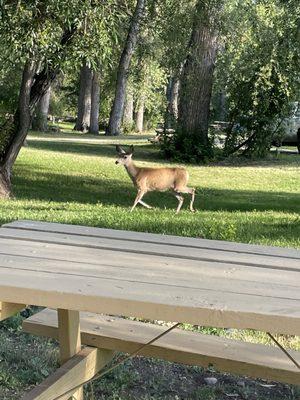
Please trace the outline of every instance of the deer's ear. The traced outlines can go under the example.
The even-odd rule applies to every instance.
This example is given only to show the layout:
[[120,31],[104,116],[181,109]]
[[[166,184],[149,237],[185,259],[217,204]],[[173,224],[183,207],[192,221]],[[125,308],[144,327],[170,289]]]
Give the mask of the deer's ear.
[[134,147],[132,144],[130,147],[130,154],[133,154],[134,152]]
[[120,154],[125,154],[126,152],[120,147],[122,146],[116,145],[116,151]]

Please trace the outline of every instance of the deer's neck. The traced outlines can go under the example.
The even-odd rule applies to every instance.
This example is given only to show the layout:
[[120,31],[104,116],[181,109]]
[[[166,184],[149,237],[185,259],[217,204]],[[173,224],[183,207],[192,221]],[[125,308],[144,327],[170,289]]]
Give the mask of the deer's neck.
[[131,163],[125,166],[125,168],[129,176],[132,180],[135,183],[137,175],[138,175],[140,168],[136,167],[132,161]]

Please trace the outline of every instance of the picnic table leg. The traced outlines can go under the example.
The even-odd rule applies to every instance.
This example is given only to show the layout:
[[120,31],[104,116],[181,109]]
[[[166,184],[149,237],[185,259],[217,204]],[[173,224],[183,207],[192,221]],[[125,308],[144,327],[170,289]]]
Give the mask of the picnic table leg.
[[27,307],[25,306],[27,305],[14,303],[2,302],[0,301],[0,321],[1,321],[12,316]]
[[[79,311],[74,311],[62,309],[58,309],[58,331],[60,350],[60,361],[62,365],[81,350],[80,323]],[[79,388],[72,396],[71,399],[74,400],[83,400],[83,388]]]

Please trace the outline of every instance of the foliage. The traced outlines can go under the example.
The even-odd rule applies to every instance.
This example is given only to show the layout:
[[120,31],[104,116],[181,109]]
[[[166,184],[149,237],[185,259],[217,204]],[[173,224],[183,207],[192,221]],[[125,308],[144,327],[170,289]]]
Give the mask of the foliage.
[[0,124],[3,123],[3,118],[6,113],[13,114],[17,106],[17,102],[19,89],[20,85],[22,70],[20,65],[16,64],[12,70],[12,68],[6,69],[8,70],[2,69],[0,72]]
[[49,111],[49,115],[59,117],[57,118],[76,116],[78,98],[79,76],[79,68],[72,65],[69,63],[64,66],[63,71],[53,84],[51,88],[51,98]]
[[145,129],[155,128],[158,124],[163,122],[166,106],[166,89],[168,77],[175,74],[179,73],[180,66],[186,55],[186,49],[189,39],[192,20],[192,13],[194,0],[185,0],[178,5],[178,0],[165,0],[159,3],[154,1],[148,3],[147,13],[140,36],[136,53],[132,65],[129,86],[134,95],[135,103],[135,111],[142,100],[145,104]]
[[140,58],[134,75],[131,80],[131,87],[134,97],[136,100],[135,109],[137,110],[140,101],[144,101],[145,111],[145,126],[149,129],[157,126],[157,125],[161,120],[165,106],[165,92],[166,78],[164,70],[160,66],[155,58],[150,56],[146,57]]
[[163,0],[155,9],[156,23],[153,29],[155,30],[156,39],[159,43],[161,54],[160,63],[168,72],[171,75],[178,72],[187,55],[187,50],[192,28],[194,11],[196,0],[182,0],[179,4],[178,0]]
[[[128,18],[127,12],[128,2],[116,7],[114,1],[98,2],[71,0],[67,2],[59,0],[51,0],[49,1],[28,2],[20,1],[2,1],[0,9],[0,59],[1,65],[0,82],[6,93],[1,95],[0,100],[2,104],[1,113],[14,111],[17,101],[20,78],[20,71],[26,60],[32,59],[38,63],[40,70],[43,66],[50,67],[54,65],[68,72],[76,73],[84,60],[97,69],[102,64],[111,67],[115,61],[120,38],[124,33],[124,25]],[[60,38],[65,28],[76,25],[77,31],[72,44],[69,48],[67,53],[58,51]],[[11,81],[7,81],[6,77],[12,77]],[[58,108],[62,106],[62,101]]]
[[215,83],[215,90],[225,91],[227,97],[228,115],[230,125],[227,134],[227,139],[225,149],[225,155],[233,152],[243,144],[245,155],[264,157],[269,149],[274,138],[280,128],[282,120],[289,115],[291,102],[299,97],[299,62],[300,58],[299,41],[299,18],[300,6],[296,6],[296,2],[284,2],[277,0],[266,0],[247,3],[237,0],[227,4],[227,29],[224,33],[223,40],[224,44],[218,61],[217,72],[218,77]]
[[4,50],[3,59],[8,61],[14,59],[25,60],[31,56],[35,56],[41,61],[51,64],[58,61],[50,57],[55,54],[62,31],[73,24],[78,25],[78,34],[68,57],[69,62],[81,64],[83,58],[93,65],[98,63],[99,59],[103,61],[110,58],[113,51],[113,46],[119,41],[119,31],[118,26],[125,16],[123,7],[116,8],[113,1],[99,2],[72,0],[67,2],[59,0],[50,0],[35,2],[14,1],[10,2],[6,1],[2,2],[0,31],[1,35],[1,46]]
[[167,158],[177,162],[197,164],[201,161],[201,163],[205,164],[213,160],[214,154],[212,148],[212,141],[210,138],[208,141],[208,145],[205,145],[199,141],[199,137],[197,133],[188,135],[178,126],[174,135],[171,135],[167,132],[163,133],[161,144],[161,148],[162,152]]

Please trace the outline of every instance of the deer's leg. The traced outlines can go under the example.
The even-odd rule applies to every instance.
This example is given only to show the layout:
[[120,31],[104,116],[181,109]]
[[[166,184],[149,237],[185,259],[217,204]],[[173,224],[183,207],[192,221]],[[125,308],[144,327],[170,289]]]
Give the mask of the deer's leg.
[[139,189],[133,205],[131,209],[131,213],[133,211],[137,204],[138,203],[140,202],[145,193],[144,191],[140,190]]
[[139,200],[139,203],[145,207],[149,209],[152,209],[152,207],[143,201],[141,200]]
[[176,210],[176,214],[178,214],[179,213],[181,208],[184,201],[184,197],[177,191],[174,191],[174,194],[175,196],[178,200],[178,205]]
[[195,195],[195,188],[188,188],[190,192],[189,193],[191,194],[191,198],[190,205],[189,207],[191,212],[195,212],[195,210],[193,206],[194,205]]
[[186,193],[191,194],[191,198],[190,205],[189,207],[191,212],[195,212],[195,210],[193,206],[194,205],[195,195],[195,189],[193,188],[184,187],[184,188],[176,189],[177,192],[182,193]]

